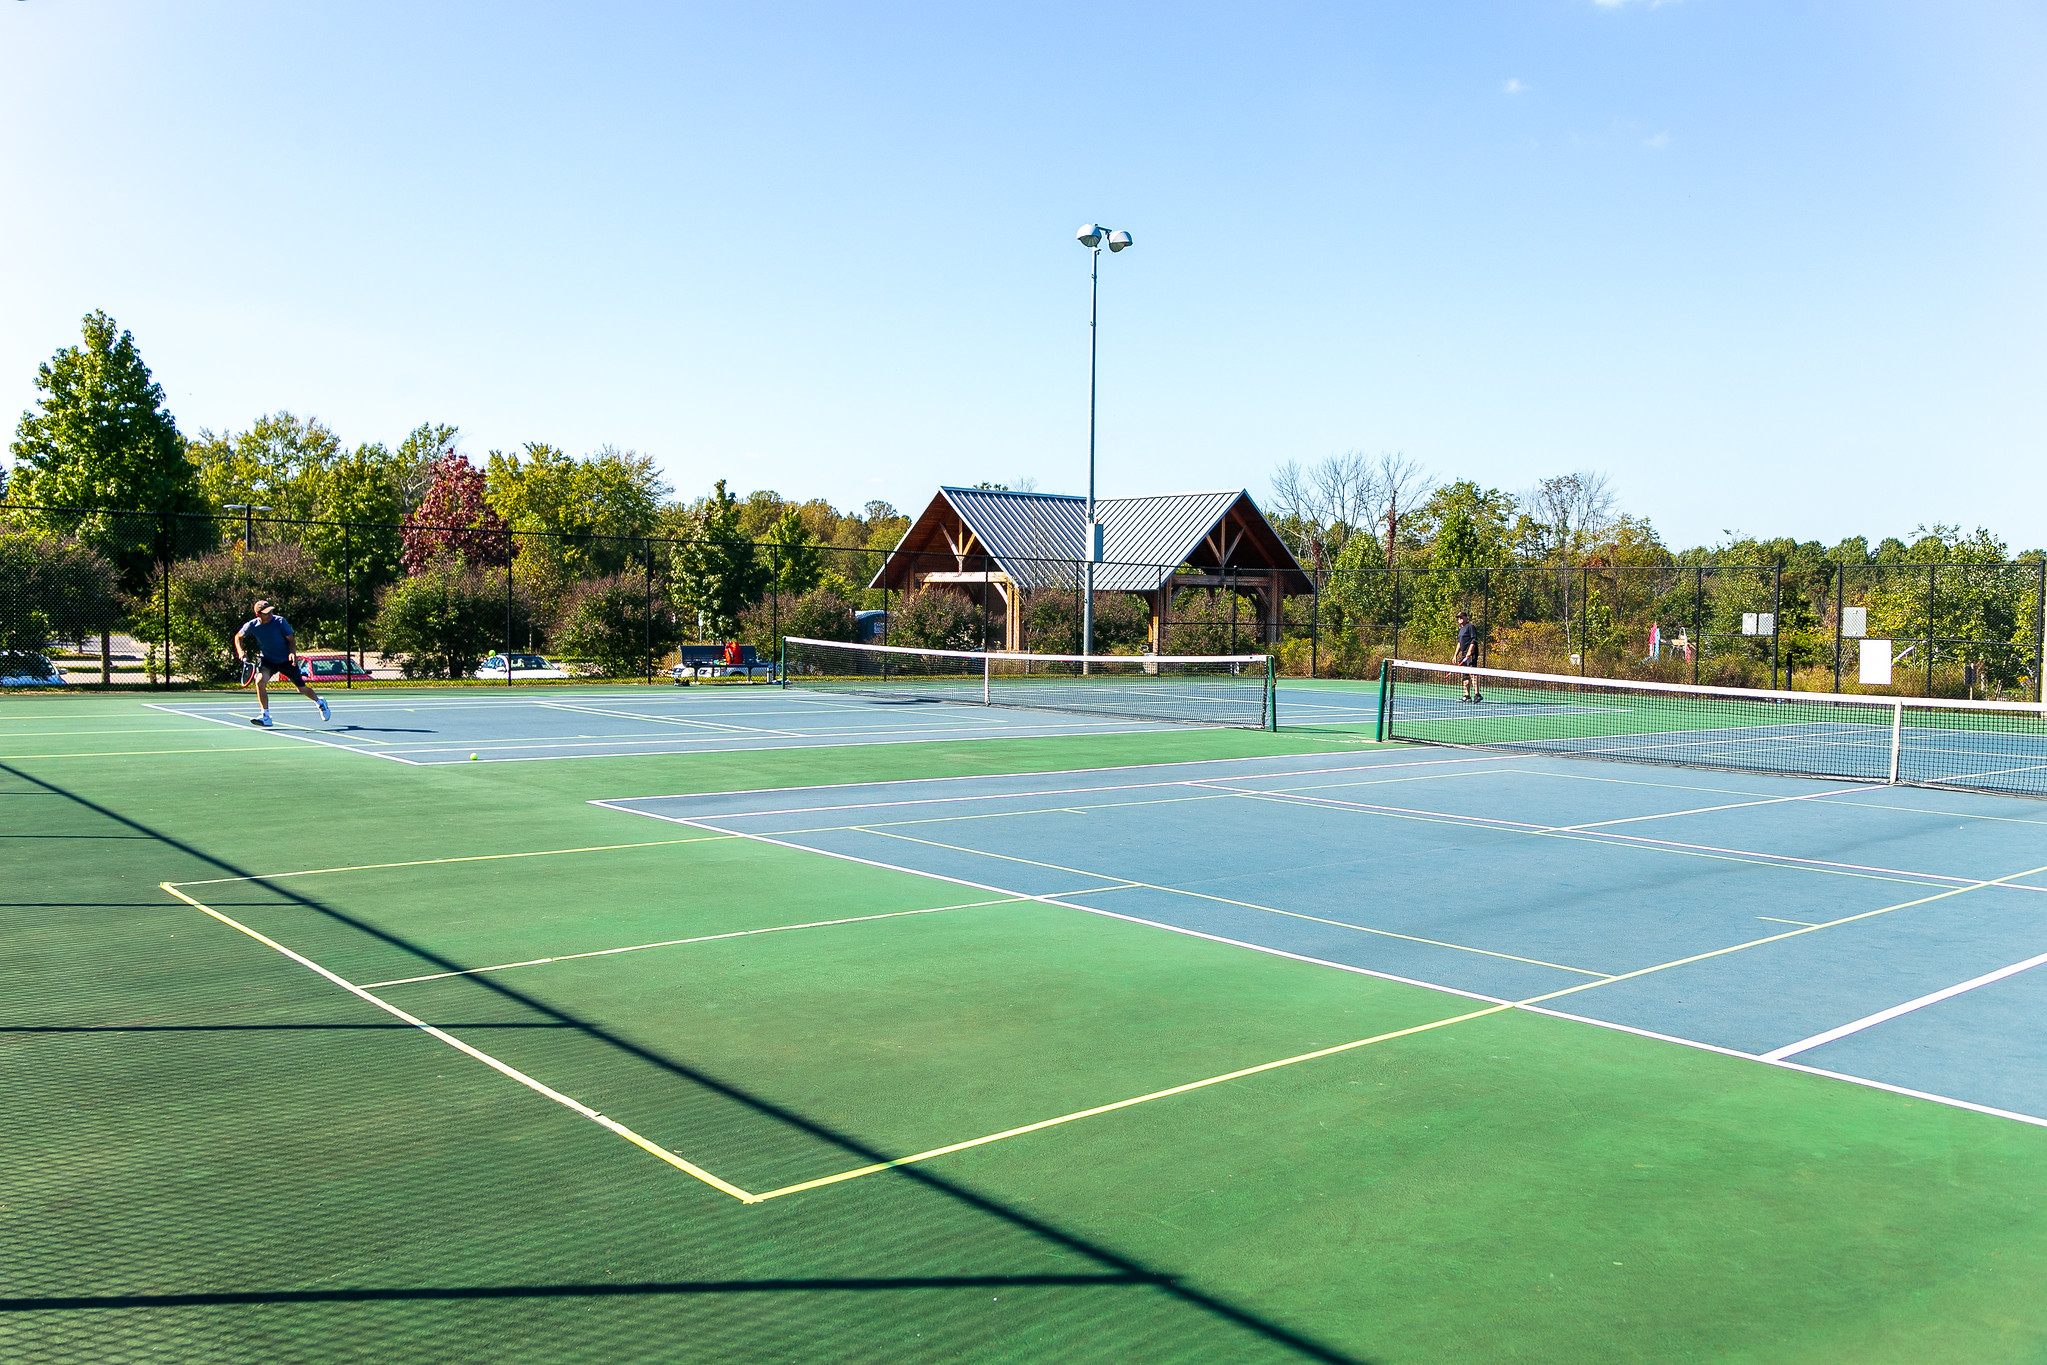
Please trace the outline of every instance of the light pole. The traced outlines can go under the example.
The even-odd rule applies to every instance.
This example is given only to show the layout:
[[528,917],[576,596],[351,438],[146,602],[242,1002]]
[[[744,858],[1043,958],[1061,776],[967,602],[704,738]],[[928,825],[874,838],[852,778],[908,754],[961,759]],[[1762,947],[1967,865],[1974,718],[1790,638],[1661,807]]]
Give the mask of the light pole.
[[269,506],[244,504],[225,504],[223,510],[244,510],[244,555],[252,551],[253,515],[255,511],[273,510]]
[[1127,231],[1106,229],[1097,224],[1088,223],[1081,226],[1076,235],[1078,241],[1091,251],[1090,374],[1087,500],[1086,504],[1087,552],[1084,576],[1082,655],[1092,654],[1093,605],[1095,566],[1103,557],[1102,529],[1096,518],[1095,499],[1097,357],[1098,345],[1098,287],[1100,250],[1105,242],[1113,254],[1132,245],[1133,239]]

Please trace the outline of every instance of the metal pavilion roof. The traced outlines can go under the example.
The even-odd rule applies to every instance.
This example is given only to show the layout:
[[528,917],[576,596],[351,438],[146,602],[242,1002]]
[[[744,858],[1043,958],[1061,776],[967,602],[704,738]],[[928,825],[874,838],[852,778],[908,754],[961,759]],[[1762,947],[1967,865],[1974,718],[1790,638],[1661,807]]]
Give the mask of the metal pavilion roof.
[[[1096,590],[1146,592],[1157,589],[1178,566],[1189,561],[1203,541],[1240,501],[1247,504],[1251,520],[1267,533],[1259,537],[1271,566],[1300,579],[1299,590],[1307,591],[1307,579],[1243,489],[1118,498],[1096,499],[1097,516],[1103,525],[1104,561],[1095,571]],[[1011,580],[1025,587],[1073,587],[1077,562],[1086,558],[1086,500],[1081,496],[942,487],[895,553],[921,559],[937,548],[916,533],[927,526],[940,502],[948,503],[978,544],[975,550],[993,560]],[[891,576],[887,564],[875,582]]]

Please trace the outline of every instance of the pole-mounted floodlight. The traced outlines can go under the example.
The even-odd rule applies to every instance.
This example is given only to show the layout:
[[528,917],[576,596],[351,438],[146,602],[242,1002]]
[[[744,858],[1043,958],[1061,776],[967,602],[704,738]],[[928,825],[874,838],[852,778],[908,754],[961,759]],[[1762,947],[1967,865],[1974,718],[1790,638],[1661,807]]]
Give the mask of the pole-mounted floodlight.
[[1098,275],[1100,251],[1104,242],[1114,254],[1134,244],[1131,233],[1121,230],[1109,230],[1096,223],[1085,223],[1077,230],[1076,239],[1091,252],[1090,378],[1087,497],[1086,505],[1087,553],[1083,601],[1083,627],[1082,654],[1092,654],[1094,566],[1103,559],[1103,535],[1095,509],[1096,418],[1098,311]]
[[243,510],[245,514],[244,543],[244,553],[252,552],[253,524],[253,512],[273,510],[268,506],[244,504],[225,504],[222,510]]

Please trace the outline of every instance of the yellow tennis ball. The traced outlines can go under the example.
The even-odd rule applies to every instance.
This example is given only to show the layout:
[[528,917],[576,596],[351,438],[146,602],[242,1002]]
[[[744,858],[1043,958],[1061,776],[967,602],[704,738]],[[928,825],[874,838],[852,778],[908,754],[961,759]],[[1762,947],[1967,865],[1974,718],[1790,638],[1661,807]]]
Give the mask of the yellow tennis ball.
[[476,761],[479,757],[477,753],[471,753],[469,756],[470,761]]

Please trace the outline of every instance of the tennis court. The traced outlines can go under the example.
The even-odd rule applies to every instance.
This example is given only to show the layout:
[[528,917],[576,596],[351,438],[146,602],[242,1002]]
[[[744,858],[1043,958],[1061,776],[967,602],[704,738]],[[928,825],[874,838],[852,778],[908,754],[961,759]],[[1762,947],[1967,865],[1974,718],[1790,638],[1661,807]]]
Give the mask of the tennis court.
[[1378,697],[1367,689],[1281,686],[1278,732],[743,688],[343,694],[330,730],[257,732],[232,699],[10,698],[0,713],[0,801],[12,866],[0,1028],[11,1092],[0,1345],[11,1358],[857,1360],[2026,1360],[2047,1349],[2046,1045],[2047,804],[2005,795],[1368,740]]

